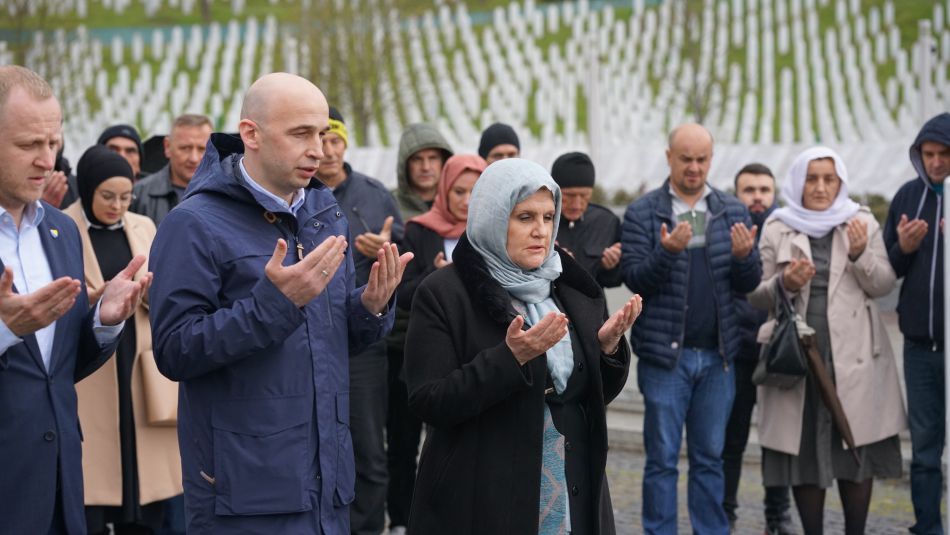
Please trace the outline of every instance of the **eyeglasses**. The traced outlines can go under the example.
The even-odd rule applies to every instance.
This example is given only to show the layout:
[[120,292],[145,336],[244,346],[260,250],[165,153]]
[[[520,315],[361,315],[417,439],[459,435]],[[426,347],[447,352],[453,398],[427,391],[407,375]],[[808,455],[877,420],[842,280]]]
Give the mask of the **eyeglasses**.
[[128,206],[136,198],[132,193],[128,193],[120,195],[116,195],[115,193],[106,191],[97,191],[96,193],[102,201],[108,204],[114,204],[117,200],[119,204],[123,206]]

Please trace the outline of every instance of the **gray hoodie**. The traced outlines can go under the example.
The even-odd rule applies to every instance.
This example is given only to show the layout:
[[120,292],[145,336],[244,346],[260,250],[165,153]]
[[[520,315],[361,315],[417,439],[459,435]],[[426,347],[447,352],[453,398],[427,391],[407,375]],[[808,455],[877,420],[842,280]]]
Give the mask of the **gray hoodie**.
[[406,127],[401,137],[397,157],[397,189],[393,192],[399,205],[403,221],[406,221],[429,210],[430,206],[410,187],[407,169],[408,159],[418,151],[425,149],[439,149],[443,151],[446,159],[454,154],[450,145],[438,130],[432,125],[425,123],[415,123]]

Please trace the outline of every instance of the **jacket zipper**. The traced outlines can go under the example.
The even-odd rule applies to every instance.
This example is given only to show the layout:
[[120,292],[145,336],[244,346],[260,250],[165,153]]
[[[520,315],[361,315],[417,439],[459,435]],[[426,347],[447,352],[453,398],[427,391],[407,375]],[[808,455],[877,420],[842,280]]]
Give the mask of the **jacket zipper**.
[[714,302],[716,306],[717,320],[717,335],[719,346],[719,351],[723,361],[723,368],[725,372],[729,372],[729,367],[728,360],[725,354],[724,340],[722,338],[722,331],[720,327],[721,320],[720,315],[720,305],[718,301],[718,295],[715,286],[715,281],[712,270],[711,263],[711,259],[709,253],[709,233],[713,220],[718,216],[714,213],[706,223],[705,233],[706,239],[706,244],[704,248],[704,253],[706,257],[707,271],[710,281],[712,285]]
[[[679,337],[678,346],[677,363],[681,357],[685,343],[685,325],[687,317],[689,305],[688,306],[690,273],[689,264],[690,260],[689,259],[690,253],[687,243],[686,253],[687,251],[687,260],[686,279],[684,300],[682,328]],[[674,228],[673,220],[670,220],[671,228]]]

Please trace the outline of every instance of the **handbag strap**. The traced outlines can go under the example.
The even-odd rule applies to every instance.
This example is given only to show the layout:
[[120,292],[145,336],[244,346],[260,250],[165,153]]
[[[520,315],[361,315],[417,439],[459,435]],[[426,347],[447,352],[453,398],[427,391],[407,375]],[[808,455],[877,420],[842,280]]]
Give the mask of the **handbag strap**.
[[780,276],[775,278],[775,282],[773,286],[775,318],[779,318],[783,315],[787,315],[790,319],[794,317],[794,310],[791,301],[785,291],[780,281]]

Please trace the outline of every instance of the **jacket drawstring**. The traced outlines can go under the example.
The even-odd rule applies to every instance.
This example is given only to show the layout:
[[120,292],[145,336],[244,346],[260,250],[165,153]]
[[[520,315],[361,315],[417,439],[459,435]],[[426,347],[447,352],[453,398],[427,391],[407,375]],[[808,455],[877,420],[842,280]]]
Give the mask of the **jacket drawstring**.
[[[934,191],[937,203],[936,210],[936,215],[934,221],[934,230],[935,236],[933,246],[933,252],[931,262],[931,268],[929,280],[929,312],[928,331],[932,346],[933,351],[937,351],[934,328],[934,293],[937,262],[937,256],[939,252],[939,245],[940,237],[939,226],[942,210],[942,195]],[[926,199],[932,189],[929,185],[926,185],[922,193],[919,203],[915,219],[920,219]]]

